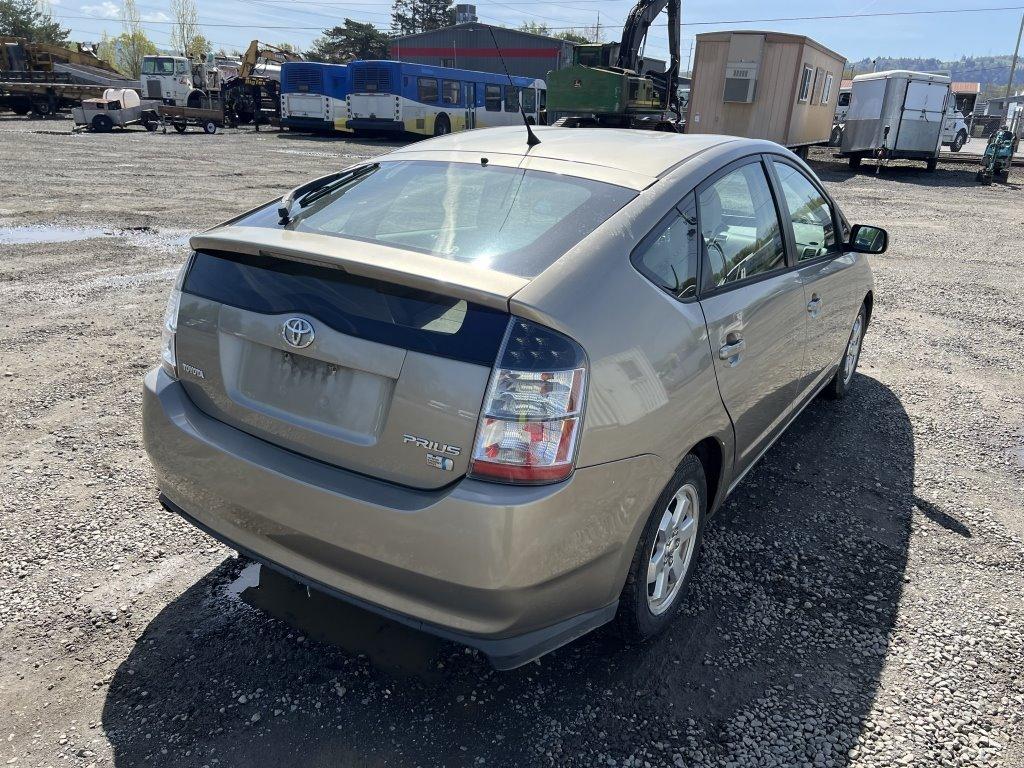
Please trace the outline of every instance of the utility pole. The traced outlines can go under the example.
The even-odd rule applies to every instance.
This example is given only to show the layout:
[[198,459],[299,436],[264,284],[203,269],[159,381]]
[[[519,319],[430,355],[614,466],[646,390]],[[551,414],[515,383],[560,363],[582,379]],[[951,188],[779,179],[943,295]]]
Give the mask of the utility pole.
[[1022,13],[1020,29],[1019,30],[1014,54],[1012,59],[1009,78],[1006,90],[1006,95],[1005,106],[1007,117],[1009,113],[1009,100],[1012,94],[1012,87],[1017,64],[1022,36],[1024,33],[1024,13]]
[[597,19],[595,29],[595,43],[600,43],[600,9],[597,12]]

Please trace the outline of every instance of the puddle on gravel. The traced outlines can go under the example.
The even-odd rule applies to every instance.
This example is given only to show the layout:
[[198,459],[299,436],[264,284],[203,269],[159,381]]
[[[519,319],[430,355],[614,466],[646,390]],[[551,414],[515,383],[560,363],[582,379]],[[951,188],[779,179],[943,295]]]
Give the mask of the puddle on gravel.
[[163,230],[146,227],[124,229],[80,226],[25,225],[23,226],[0,226],[0,245],[19,245],[63,243],[105,238],[119,239],[134,246],[156,248],[171,250],[187,246],[189,234],[182,230]]

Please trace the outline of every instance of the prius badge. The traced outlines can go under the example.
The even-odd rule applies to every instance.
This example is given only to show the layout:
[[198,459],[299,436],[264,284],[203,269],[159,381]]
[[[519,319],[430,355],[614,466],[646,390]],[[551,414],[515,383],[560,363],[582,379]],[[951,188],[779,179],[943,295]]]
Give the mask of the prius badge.
[[413,444],[427,451],[426,456],[426,463],[434,468],[446,471],[454,471],[454,462],[450,457],[460,456],[461,452],[461,447],[446,444],[409,434],[403,434],[403,444]]

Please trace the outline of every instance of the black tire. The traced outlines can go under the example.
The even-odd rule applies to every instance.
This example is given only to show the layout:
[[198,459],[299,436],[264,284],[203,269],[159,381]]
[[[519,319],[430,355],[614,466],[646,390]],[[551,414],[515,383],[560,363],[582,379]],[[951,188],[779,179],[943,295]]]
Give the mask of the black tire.
[[433,131],[433,136],[439,136],[451,133],[451,127],[449,119],[446,114],[441,113],[435,120]]
[[217,133],[217,125],[212,120],[204,123],[203,126],[203,131],[207,134],[211,135]]
[[930,158],[926,160],[926,170],[929,172],[933,172],[936,170],[938,161],[937,158]]
[[10,102],[9,106],[12,112],[19,116],[25,116],[31,111],[32,107],[31,102],[25,98],[18,98],[20,99],[15,99]]
[[[654,505],[639,541],[620,598],[616,621],[621,635],[626,642],[636,643],[648,640],[662,632],[672,623],[680,608],[684,604],[690,581],[699,561],[704,527],[707,515],[707,485],[703,464],[694,454],[688,454]],[[647,574],[654,547],[658,542],[659,527],[674,500],[678,504],[677,493],[686,487],[694,489],[697,501],[696,529],[691,543],[692,552],[671,598],[658,613],[653,612],[648,596],[648,583]]]
[[32,103],[32,110],[37,116],[45,118],[52,115],[52,109],[50,103],[44,100],[38,100]]
[[[863,344],[864,335],[867,329],[867,312],[866,305],[862,305],[853,326],[837,370],[833,378],[822,392],[830,399],[839,400],[843,399],[851,389]],[[851,346],[854,342],[854,335],[859,322],[859,337],[851,369],[847,372],[846,363]]]
[[967,140],[966,132],[962,130],[956,135],[950,148],[952,152],[960,152]]
[[111,131],[114,125],[112,120],[108,115],[102,114],[96,114],[91,121],[91,128],[94,132],[101,133],[106,133]]
[[187,129],[187,123],[183,122],[176,122],[172,124],[174,128],[179,134],[184,134]]
[[849,159],[849,166],[852,170],[856,170],[860,168],[862,159],[860,156],[851,156]]
[[829,144],[834,147],[841,146],[842,142],[843,130],[839,125],[835,125],[832,130],[830,136]]

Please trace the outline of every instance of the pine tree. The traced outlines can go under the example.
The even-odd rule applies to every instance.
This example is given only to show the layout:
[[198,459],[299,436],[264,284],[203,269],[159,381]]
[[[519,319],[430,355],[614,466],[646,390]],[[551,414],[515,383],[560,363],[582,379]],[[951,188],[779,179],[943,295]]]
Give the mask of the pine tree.
[[441,28],[452,25],[455,18],[454,5],[448,0],[394,0],[391,31],[396,35],[404,35]]

